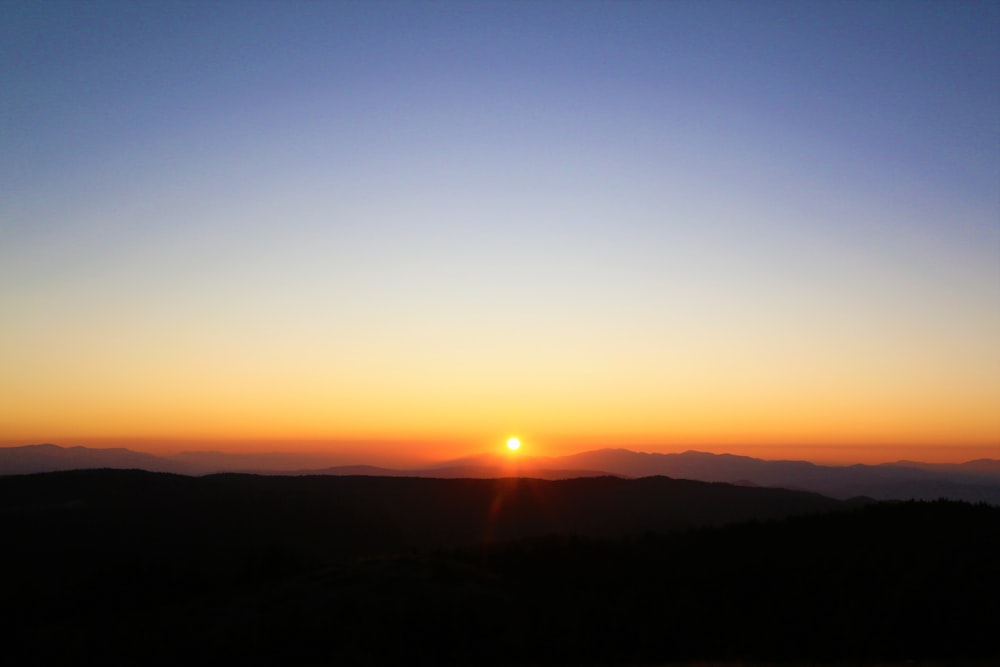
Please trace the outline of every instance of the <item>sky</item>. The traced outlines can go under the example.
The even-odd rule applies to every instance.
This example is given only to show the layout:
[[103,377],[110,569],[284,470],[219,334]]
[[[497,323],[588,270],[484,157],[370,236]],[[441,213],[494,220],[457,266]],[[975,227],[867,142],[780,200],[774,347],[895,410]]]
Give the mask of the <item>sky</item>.
[[1000,4],[989,2],[94,2],[0,3],[0,444],[122,445],[150,451],[338,448],[374,458],[426,459],[480,452],[520,435],[526,452],[556,454],[612,445],[651,451],[787,452],[819,459],[888,457],[946,461],[1000,455],[1000,39]]

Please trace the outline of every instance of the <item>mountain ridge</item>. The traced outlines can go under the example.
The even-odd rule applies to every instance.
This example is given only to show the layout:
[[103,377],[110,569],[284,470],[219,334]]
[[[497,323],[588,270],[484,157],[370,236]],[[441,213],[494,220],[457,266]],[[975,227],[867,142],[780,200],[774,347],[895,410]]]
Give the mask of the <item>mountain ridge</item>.
[[542,479],[563,479],[609,475],[630,478],[660,475],[675,478],[810,491],[840,499],[862,496],[886,500],[932,500],[943,498],[1000,505],[1000,460],[987,459],[941,464],[907,461],[869,465],[828,466],[800,460],[769,460],[734,454],[716,454],[692,450],[676,453],[638,452],[622,448],[602,448],[559,457],[506,456],[490,453],[463,457],[427,466],[401,469],[361,464],[308,465],[323,460],[322,456],[269,454],[234,454],[215,452],[186,452],[172,456],[158,456],[121,448],[102,449],[63,446],[47,443],[0,449],[0,475],[21,474],[91,468],[130,468],[189,475],[235,472],[269,475],[361,475],[403,477],[476,478],[531,477]]

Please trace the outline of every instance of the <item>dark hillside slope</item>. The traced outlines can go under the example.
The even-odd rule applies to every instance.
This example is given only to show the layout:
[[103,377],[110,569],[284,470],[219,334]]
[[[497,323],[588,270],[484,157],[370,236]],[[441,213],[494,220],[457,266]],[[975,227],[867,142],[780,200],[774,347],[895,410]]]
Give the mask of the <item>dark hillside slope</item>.
[[535,600],[532,616],[521,619],[533,652],[545,653],[545,647],[566,646],[599,662],[696,659],[829,662],[983,660],[1000,665],[1000,648],[994,635],[1000,618],[1000,508],[941,501],[870,505],[855,511],[796,517],[777,522],[756,523],[610,542],[559,540],[515,544],[491,556],[492,571],[520,586],[513,595]]
[[[1000,509],[952,502],[912,502],[868,507],[859,510],[611,540],[553,536],[497,545],[487,553],[474,549],[369,559],[274,583],[245,596],[218,602],[196,612],[203,636],[226,639],[214,647],[224,654],[231,645],[255,647],[241,657],[266,664],[290,660],[303,664],[504,664],[643,665],[716,660],[735,665],[747,661],[791,665],[1000,665],[995,635],[1000,609]],[[245,624],[219,623],[238,612],[249,620]]]
[[490,480],[222,475],[201,478],[107,469],[0,478],[0,626],[6,655],[18,664],[178,664],[405,664],[628,663],[703,658],[824,658],[1000,657],[991,638],[1000,597],[1000,509],[949,503],[862,506],[801,493],[666,479]]

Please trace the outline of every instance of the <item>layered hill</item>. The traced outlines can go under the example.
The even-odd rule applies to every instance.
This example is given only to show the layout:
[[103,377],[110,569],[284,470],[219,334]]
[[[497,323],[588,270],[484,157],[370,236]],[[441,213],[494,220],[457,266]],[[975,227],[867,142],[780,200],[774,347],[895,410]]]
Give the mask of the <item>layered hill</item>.
[[135,469],[186,474],[207,474],[219,472],[249,472],[257,474],[306,475],[364,475],[393,477],[478,478],[527,477],[551,480],[601,476],[642,477],[659,475],[681,479],[806,490],[841,499],[864,496],[876,499],[951,499],[1000,505],[1000,460],[986,459],[956,464],[937,464],[907,461],[877,465],[830,466],[791,460],[768,460],[729,454],[715,454],[693,451],[668,454],[636,452],[623,449],[602,449],[561,457],[509,457],[485,454],[418,468],[401,469],[366,465],[328,465],[329,456],[294,454],[238,454],[214,452],[188,452],[172,456],[155,456],[125,449],[95,449],[49,445],[0,448],[0,475],[96,468]]

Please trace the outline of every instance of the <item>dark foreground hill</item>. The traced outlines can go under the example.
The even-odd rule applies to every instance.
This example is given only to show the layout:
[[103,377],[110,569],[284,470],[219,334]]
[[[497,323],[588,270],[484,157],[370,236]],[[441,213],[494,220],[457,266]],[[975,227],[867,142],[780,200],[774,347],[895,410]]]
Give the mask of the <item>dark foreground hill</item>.
[[4,652],[17,664],[496,664],[636,664],[698,659],[823,660],[995,660],[1000,653],[992,638],[1000,612],[1000,509],[957,503],[847,504],[811,494],[666,479],[456,480],[222,475],[198,478],[130,471],[79,471],[0,478],[0,625]]

